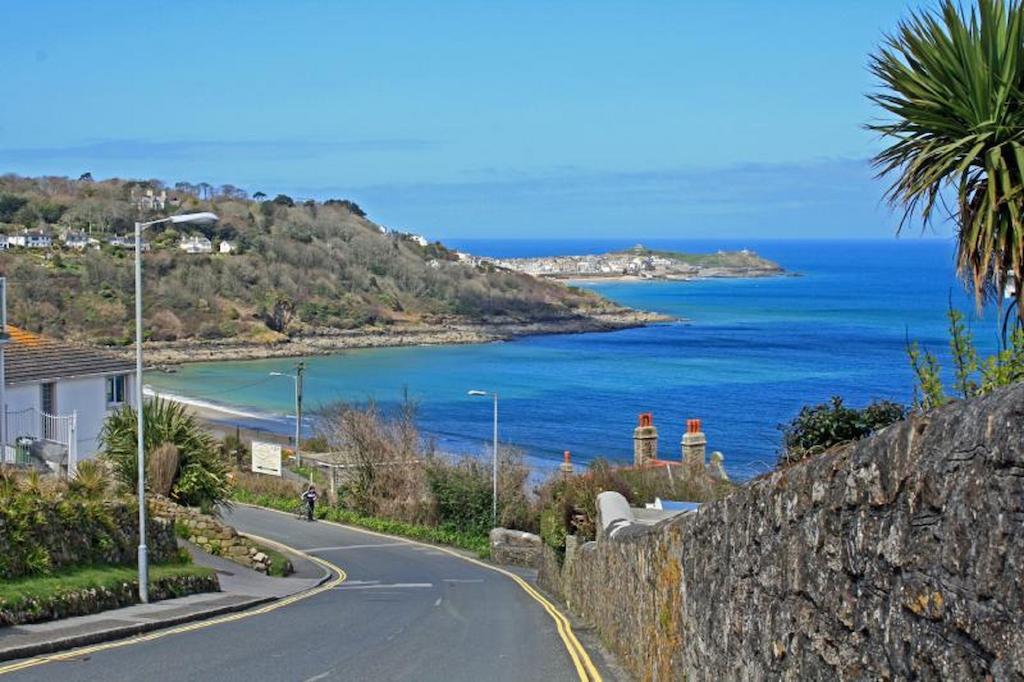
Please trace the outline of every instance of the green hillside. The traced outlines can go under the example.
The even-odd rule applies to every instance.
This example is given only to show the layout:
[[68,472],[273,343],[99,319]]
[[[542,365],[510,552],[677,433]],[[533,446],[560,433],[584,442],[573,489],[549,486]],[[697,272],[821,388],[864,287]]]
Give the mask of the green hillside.
[[[131,234],[133,223],[172,213],[211,210],[221,217],[219,224],[198,229],[185,225],[152,228],[145,235],[152,248],[145,256],[145,312],[149,339],[167,341],[229,338],[264,340],[336,330],[438,321],[547,320],[618,310],[614,305],[593,294],[511,272],[460,262],[456,254],[437,242],[422,246],[408,234],[385,233],[351,201],[298,202],[282,195],[271,198],[233,188],[181,183],[169,188],[158,181],[136,181],[0,176],[0,233],[11,235],[38,228],[54,238],[54,246],[47,249],[12,248],[0,256],[0,273],[8,277],[10,322],[46,334],[101,343],[127,343],[132,339],[133,252],[109,244],[110,237]],[[212,240],[214,254],[187,254],[178,247],[181,238],[200,234]],[[78,232],[98,242],[78,251],[61,243],[61,234]],[[146,190],[167,194],[165,209],[150,210]],[[216,253],[220,241],[229,242],[237,251],[231,254]]]

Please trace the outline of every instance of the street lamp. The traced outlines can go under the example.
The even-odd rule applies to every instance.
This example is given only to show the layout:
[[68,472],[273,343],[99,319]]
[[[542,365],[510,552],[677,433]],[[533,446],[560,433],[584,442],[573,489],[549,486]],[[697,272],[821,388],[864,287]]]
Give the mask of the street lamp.
[[498,451],[498,403],[499,397],[497,392],[489,392],[481,390],[472,390],[468,391],[468,396],[481,397],[493,396],[493,444],[492,467],[492,526],[496,526],[497,520],[497,495]]
[[148,603],[148,553],[146,542],[145,466],[142,385],[143,370],[142,331],[142,241],[141,236],[144,229],[156,224],[171,223],[212,224],[218,220],[218,216],[211,212],[198,212],[200,213],[181,214],[147,222],[135,222],[135,309],[136,341],[136,388],[135,392],[137,419],[137,456],[138,474],[137,491],[139,511],[138,577],[139,581],[139,598],[142,603]]
[[[296,372],[294,375],[280,372],[269,372],[270,376],[288,377],[294,379],[295,389],[295,408],[296,412],[295,431],[295,442],[294,449],[297,465],[301,467],[300,448],[302,405],[302,380],[304,369],[304,362],[299,362],[296,366]],[[312,469],[310,475],[312,481]]]

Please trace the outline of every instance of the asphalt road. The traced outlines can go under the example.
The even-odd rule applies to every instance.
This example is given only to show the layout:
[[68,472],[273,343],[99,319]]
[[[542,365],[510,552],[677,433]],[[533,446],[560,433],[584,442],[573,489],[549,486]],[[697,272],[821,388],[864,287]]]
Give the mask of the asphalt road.
[[[269,511],[238,507],[226,519],[241,531],[273,539],[322,558],[344,569],[346,580],[331,589],[270,612],[136,644],[95,652],[74,660],[47,663],[4,676],[4,680],[200,680],[237,681],[404,680],[487,681],[580,680],[579,667],[574,663],[550,613],[511,578],[433,548],[317,522],[309,523]],[[605,668],[597,655],[590,654],[596,666]]]

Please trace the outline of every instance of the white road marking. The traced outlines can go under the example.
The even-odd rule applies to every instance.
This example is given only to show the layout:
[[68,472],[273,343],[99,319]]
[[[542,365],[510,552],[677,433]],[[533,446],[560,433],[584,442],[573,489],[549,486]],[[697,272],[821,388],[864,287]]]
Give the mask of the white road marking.
[[440,606],[440,605],[442,602],[442,597],[438,597],[434,604],[435,607]]
[[359,589],[394,589],[417,588],[430,588],[434,586],[433,583],[403,583],[381,584],[358,584],[353,582],[340,585],[334,589],[350,589],[354,590]]
[[367,581],[345,581],[351,585],[379,585],[381,581],[379,580],[371,580]]
[[485,581],[482,579],[443,579],[443,582],[448,583],[467,584],[478,583],[482,583]]
[[384,547],[407,546],[407,543],[397,542],[391,543],[378,543],[366,544],[344,545],[319,547],[304,549],[303,551],[310,553],[356,549],[362,549]]
[[303,682],[316,682],[320,680],[324,679],[334,672],[333,669],[311,677]]

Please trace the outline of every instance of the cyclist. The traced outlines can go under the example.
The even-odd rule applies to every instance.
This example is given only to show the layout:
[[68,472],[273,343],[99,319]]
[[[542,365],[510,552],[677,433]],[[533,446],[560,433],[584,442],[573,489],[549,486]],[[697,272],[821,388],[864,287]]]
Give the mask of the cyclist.
[[302,500],[306,506],[306,515],[308,521],[314,521],[315,504],[319,497],[314,484],[310,483],[306,490],[302,495]]

